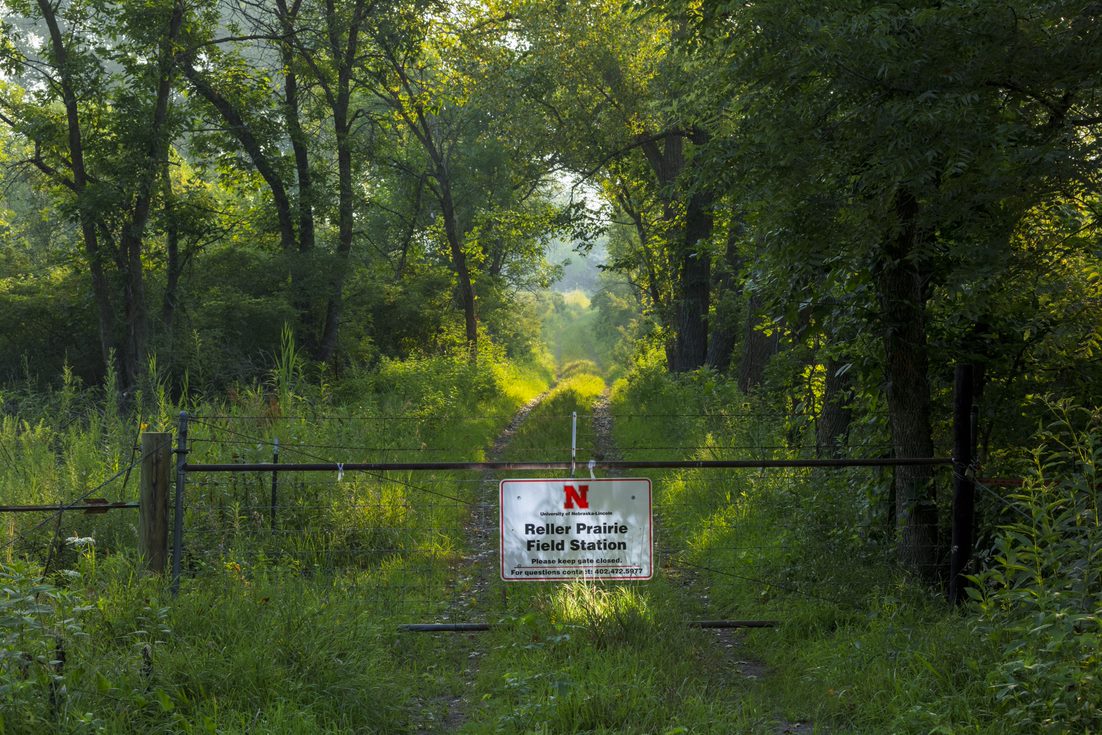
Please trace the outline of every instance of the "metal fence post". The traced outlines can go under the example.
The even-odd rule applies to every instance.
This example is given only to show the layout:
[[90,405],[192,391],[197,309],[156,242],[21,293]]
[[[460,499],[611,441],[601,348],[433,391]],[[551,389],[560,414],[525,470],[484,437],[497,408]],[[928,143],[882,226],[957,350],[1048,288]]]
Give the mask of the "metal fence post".
[[141,463],[139,509],[139,548],[147,569],[158,574],[164,574],[168,552],[168,511],[169,469],[171,438],[169,433],[151,432],[141,434],[142,459]]
[[573,478],[575,474],[576,466],[577,431],[577,411],[572,412],[572,427],[571,450],[571,456],[570,477]]
[[[278,470],[273,469],[271,477],[270,523],[271,532],[275,533],[277,524],[276,520],[277,506],[277,496]],[[274,466],[279,463],[279,439],[276,437],[273,444],[273,455],[272,462]]]
[[183,534],[184,494],[186,486],[186,471],[188,448],[188,416],[186,412],[180,412],[177,441],[175,504],[173,541],[172,576],[171,589],[173,596],[178,594],[180,582]]
[[948,597],[951,604],[956,605],[963,601],[963,591],[967,581],[962,574],[972,554],[974,526],[975,485],[970,473],[975,451],[973,422],[974,372],[972,365],[957,365],[955,372],[954,409],[954,486],[952,512],[952,533]]

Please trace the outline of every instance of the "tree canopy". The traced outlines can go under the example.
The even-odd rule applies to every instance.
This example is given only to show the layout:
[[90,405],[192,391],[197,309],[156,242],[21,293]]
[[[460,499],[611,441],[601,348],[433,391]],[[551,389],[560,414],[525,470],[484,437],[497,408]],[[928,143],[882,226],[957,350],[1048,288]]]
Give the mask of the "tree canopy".
[[[189,379],[215,387],[255,378],[288,324],[315,362],[335,375],[393,356],[430,352],[538,353],[532,294],[555,280],[550,244],[565,241],[583,255],[600,239],[607,251],[596,324],[635,351],[661,350],[670,372],[729,371],[744,392],[771,391],[813,419],[821,452],[837,452],[862,416],[887,438],[896,457],[929,457],[944,443],[951,367],[964,361],[979,365],[986,407],[981,436],[989,449],[1020,441],[1028,396],[1049,392],[1096,401],[1102,387],[1102,273],[1099,244],[1102,35],[1098,3],[966,0],[902,5],[877,2],[618,0],[277,0],[273,3],[217,0],[4,0],[0,37],[0,299],[8,317],[0,342],[0,377],[56,376],[69,362],[89,384],[116,373],[125,392],[138,389],[155,363],[179,389]],[[890,500],[904,563],[928,576],[935,573],[938,489],[928,469],[899,469]]]

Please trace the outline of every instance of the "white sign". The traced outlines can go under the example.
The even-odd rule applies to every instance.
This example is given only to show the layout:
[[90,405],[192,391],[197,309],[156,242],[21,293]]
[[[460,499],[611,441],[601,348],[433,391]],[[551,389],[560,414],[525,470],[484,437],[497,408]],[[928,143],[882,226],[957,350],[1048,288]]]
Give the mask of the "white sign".
[[649,479],[606,478],[602,479],[527,479],[503,480],[500,485],[500,558],[502,579],[508,581],[617,580],[647,580],[653,577],[653,548],[651,486]]

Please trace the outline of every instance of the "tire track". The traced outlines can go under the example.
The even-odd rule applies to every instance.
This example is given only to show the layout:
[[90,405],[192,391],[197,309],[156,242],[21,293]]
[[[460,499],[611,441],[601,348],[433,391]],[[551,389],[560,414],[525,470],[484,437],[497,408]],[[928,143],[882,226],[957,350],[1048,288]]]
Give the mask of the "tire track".
[[[762,662],[747,656],[740,634],[733,629],[722,629],[701,630],[705,634],[713,636],[724,669],[734,672],[737,678],[754,681],[767,677],[771,670]],[[592,424],[597,455],[600,460],[617,461],[623,459],[613,437],[613,426],[614,420],[611,409],[610,389],[606,389],[593,405]],[[773,732],[777,735],[810,735],[823,730],[812,723],[799,721],[792,722],[781,718],[776,721]],[[682,588],[686,594],[692,594],[696,576],[691,569],[667,570],[663,572],[672,583]],[[707,607],[708,599],[705,593],[695,593],[700,595],[702,603]],[[668,548],[664,548],[661,558],[670,558]]]
[[[469,542],[468,549],[453,571],[456,581],[451,602],[441,621],[451,623],[480,622],[471,618],[486,615],[492,606],[488,598],[494,579],[493,572],[498,566],[493,562],[497,553],[497,489],[499,480],[493,471],[482,472],[476,491],[476,498],[463,525],[465,535]],[[466,723],[470,699],[483,653],[478,646],[479,633],[449,633],[427,634],[442,637],[441,645],[458,647],[465,663],[461,673],[464,680],[463,693],[439,696],[422,705],[429,712],[443,710],[443,716],[435,721],[418,725],[417,735],[431,735],[435,733],[454,733]],[[552,391],[553,385],[519,409],[502,432],[498,435],[487,453],[487,461],[501,461],[513,437],[530,415]]]

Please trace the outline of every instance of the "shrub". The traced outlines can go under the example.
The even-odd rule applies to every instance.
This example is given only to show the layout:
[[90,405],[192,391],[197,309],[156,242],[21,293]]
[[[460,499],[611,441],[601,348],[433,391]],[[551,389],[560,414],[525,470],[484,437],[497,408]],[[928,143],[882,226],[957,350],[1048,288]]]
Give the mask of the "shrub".
[[1102,732],[1102,521],[1099,513],[1098,470],[1102,452],[1102,410],[1089,411],[1060,404],[1051,406],[1057,419],[1042,431],[1023,488],[1009,498],[1012,520],[1001,527],[989,568],[972,578],[977,586],[969,591],[978,602],[981,613],[977,628],[1000,648],[1001,660],[989,677],[1000,707],[1022,732]]
[[7,732],[6,723],[16,732],[44,731],[49,725],[49,718],[57,716],[65,686],[65,648],[72,640],[84,635],[79,619],[79,613],[87,609],[78,596],[44,580],[38,567],[16,560],[9,564],[0,564],[0,732]]

